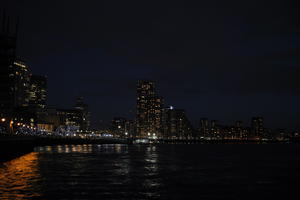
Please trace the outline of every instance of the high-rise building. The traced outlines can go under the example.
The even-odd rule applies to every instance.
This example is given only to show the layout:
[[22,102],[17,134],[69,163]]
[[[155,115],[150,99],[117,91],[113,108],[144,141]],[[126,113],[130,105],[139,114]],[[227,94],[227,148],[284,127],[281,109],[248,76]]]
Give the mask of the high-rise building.
[[156,96],[155,87],[155,86],[154,82],[150,81],[138,81],[137,89],[137,93],[136,126],[136,137],[141,138],[145,138],[154,136],[156,137],[160,137],[162,128],[161,125],[162,116],[163,98],[161,97]]
[[209,137],[209,122],[207,118],[201,118],[200,121],[200,136],[205,138]]
[[3,16],[0,21],[1,25],[0,30],[0,111],[0,115],[5,116],[10,115],[16,103],[15,86],[14,82],[16,74],[15,69],[16,67],[14,63],[16,59],[16,51],[17,27],[13,32],[10,28],[10,24],[9,19],[3,12]]
[[246,137],[246,135],[244,133],[243,126],[243,122],[241,121],[236,121],[234,129],[235,130],[234,137],[236,139],[245,139]]
[[217,120],[211,120],[210,127],[210,138],[213,139],[219,139],[220,135],[220,131],[219,127],[218,122]]
[[13,64],[13,73],[9,75],[12,76],[13,76],[13,83],[12,88],[13,86],[12,93],[14,98],[13,103],[14,101],[14,107],[24,107],[29,105],[29,100],[30,80],[30,76],[29,69],[25,62],[20,60],[15,60]]
[[14,121],[19,121],[25,124],[35,125],[40,117],[41,112],[37,112],[39,109],[31,109],[38,107],[35,105],[45,108],[46,100],[46,92],[45,85],[46,81],[37,80],[35,76],[31,76],[29,68],[25,61],[18,58],[16,54],[17,28],[17,22],[15,28],[10,27],[10,18],[3,13],[3,17],[0,20],[2,23],[0,29],[0,116],[5,117],[12,123]]
[[126,136],[125,132],[126,134],[126,122],[127,120],[125,118],[121,117],[115,117],[114,119],[113,117],[112,124],[112,132],[115,137],[124,137]]
[[78,124],[80,125],[80,129],[84,131],[86,131],[90,129],[90,113],[88,107],[88,105],[84,103],[83,97],[78,97],[76,101],[75,108],[76,109],[80,117],[79,118]]
[[44,109],[46,107],[47,89],[47,79],[45,76],[31,75],[30,78],[29,100],[29,105],[34,108]]
[[130,138],[136,135],[135,133],[136,131],[136,124],[134,120],[126,120],[125,127],[125,137],[130,137]]
[[77,130],[81,129],[80,125],[81,117],[78,111],[74,109],[54,109],[55,113],[54,114],[58,117],[59,121],[59,126],[63,126],[76,127]]
[[186,115],[184,110],[182,109],[175,109],[171,106],[172,107],[165,108],[163,112],[163,138],[166,139],[191,139],[193,136],[193,130],[191,124]]
[[263,137],[264,133],[264,122],[262,117],[253,117],[251,122],[251,126],[252,136],[253,137],[258,139]]
[[[14,60],[12,64],[13,65],[9,65],[9,74],[1,74],[5,80],[0,80],[0,115],[5,116],[13,120],[15,114],[18,113],[19,116],[22,112],[25,116],[28,112],[32,116],[33,111],[28,108],[29,102],[30,80],[30,76],[28,67],[24,61],[18,60]],[[5,68],[5,66],[1,66],[0,68]],[[23,117],[26,118],[26,116]]]
[[153,128],[151,132],[154,133],[156,133],[156,135],[158,138],[162,137],[162,121],[163,109],[164,101],[163,97],[155,97],[154,100],[153,104],[154,106],[154,120],[155,121],[151,122],[151,127]]

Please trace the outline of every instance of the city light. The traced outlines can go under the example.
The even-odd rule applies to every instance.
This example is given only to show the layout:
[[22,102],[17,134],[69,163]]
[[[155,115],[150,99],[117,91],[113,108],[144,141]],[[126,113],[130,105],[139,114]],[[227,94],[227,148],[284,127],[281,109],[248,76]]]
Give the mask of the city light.
[[[300,34],[300,16],[296,2],[257,2],[252,0],[236,2],[224,1],[162,2],[131,2],[70,1],[54,5],[52,1],[27,1],[23,3],[11,0],[0,4],[0,189],[0,199],[88,199],[97,198],[114,199],[237,199],[291,199],[300,196],[298,192],[300,172],[300,126],[299,121],[300,61],[298,57],[298,46]],[[48,78],[40,74],[50,74]]]

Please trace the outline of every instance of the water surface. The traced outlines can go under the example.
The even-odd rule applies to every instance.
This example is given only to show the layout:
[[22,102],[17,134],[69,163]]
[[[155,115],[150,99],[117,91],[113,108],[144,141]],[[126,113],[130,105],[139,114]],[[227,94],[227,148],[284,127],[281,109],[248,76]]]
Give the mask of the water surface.
[[188,145],[178,144],[176,145],[64,145],[39,147],[33,152],[8,162],[0,164],[0,199],[130,199],[268,199],[277,197],[288,198],[298,194],[300,177],[300,144],[267,144],[263,145],[249,144],[196,144]]

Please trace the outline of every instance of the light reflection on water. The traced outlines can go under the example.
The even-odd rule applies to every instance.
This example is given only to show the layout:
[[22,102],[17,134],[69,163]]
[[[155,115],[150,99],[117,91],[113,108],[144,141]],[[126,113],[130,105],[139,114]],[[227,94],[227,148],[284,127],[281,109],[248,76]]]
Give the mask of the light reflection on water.
[[127,145],[117,144],[103,144],[101,145],[83,144],[81,145],[63,145],[49,146],[37,147],[36,150],[37,152],[44,153],[91,153],[100,151],[102,153],[106,153],[104,152],[111,153],[119,153],[124,152],[124,151],[127,147]]
[[27,198],[32,198],[36,197],[41,196],[39,189],[38,184],[41,178],[37,167],[38,163],[38,153],[33,152],[13,160],[0,165],[0,195],[1,199],[14,199],[19,200]]
[[253,199],[257,194],[266,199],[270,198],[274,192],[280,191],[285,194],[290,194],[294,185],[296,188],[300,175],[300,159],[297,153],[300,149],[300,145],[291,145],[287,146],[281,145],[162,145],[85,145],[64,145],[37,147],[34,152],[8,162],[0,164],[0,199],[15,199],[19,200],[26,199],[92,199],[194,199],[195,194],[198,198],[207,199]]

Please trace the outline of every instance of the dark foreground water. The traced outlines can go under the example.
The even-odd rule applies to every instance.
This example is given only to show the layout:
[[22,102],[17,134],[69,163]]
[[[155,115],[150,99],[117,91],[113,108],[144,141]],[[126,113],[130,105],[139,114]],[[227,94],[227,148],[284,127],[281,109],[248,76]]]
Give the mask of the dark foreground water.
[[264,145],[242,144],[181,145],[177,145],[69,145],[38,147],[36,151],[6,163],[0,164],[0,199],[124,199],[260,199],[289,198],[299,199],[300,184],[300,144],[268,144]]

